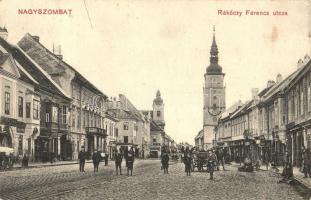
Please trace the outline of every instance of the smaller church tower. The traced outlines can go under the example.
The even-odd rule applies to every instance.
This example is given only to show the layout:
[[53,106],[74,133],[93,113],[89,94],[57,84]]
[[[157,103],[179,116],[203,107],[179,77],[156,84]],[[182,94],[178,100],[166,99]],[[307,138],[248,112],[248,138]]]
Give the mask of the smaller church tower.
[[156,94],[156,98],[153,101],[153,121],[164,130],[165,126],[164,115],[164,105],[162,97],[161,99],[161,94],[159,90],[158,90]]

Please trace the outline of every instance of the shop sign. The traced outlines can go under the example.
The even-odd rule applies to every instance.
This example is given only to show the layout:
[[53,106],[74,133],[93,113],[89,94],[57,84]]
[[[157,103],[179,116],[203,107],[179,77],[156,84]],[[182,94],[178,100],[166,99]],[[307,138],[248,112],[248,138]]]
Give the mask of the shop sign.
[[2,117],[1,118],[0,123],[8,126],[12,126],[16,127],[17,125],[17,120],[12,118]]

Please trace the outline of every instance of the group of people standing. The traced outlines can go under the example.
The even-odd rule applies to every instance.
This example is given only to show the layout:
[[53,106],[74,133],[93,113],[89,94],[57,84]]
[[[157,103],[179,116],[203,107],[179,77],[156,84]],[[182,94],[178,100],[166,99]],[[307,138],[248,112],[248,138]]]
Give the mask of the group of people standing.
[[[127,170],[127,174],[128,176],[130,175],[132,176],[133,171],[133,167],[135,154],[133,148],[132,148],[126,152],[122,152],[121,150],[117,150],[116,154],[115,155],[115,159],[116,175],[122,175],[122,170],[121,168],[123,157],[125,157]],[[102,153],[95,151],[92,156],[92,158],[94,169],[94,173],[97,172],[98,172],[98,168],[100,163],[103,157],[105,160],[105,166],[109,165],[108,164],[108,154],[106,153]],[[86,152],[85,152],[81,150],[79,153],[78,157],[79,161],[79,168],[80,172],[85,172],[85,163],[87,156]]]

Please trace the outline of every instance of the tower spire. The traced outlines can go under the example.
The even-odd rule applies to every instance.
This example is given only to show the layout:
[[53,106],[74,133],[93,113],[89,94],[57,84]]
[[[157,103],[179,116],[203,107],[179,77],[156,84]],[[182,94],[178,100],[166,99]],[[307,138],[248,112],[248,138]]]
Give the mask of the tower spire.
[[212,74],[218,73],[222,73],[222,69],[218,64],[218,48],[216,43],[215,34],[215,25],[213,25],[213,39],[210,51],[210,65],[207,69],[207,73],[214,73]]

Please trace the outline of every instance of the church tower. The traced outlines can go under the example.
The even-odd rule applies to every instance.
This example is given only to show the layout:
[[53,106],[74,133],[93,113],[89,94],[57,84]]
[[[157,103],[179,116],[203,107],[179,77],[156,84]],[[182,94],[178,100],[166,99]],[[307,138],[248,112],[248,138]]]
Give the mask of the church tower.
[[160,91],[158,90],[156,94],[156,98],[153,101],[153,121],[164,130],[165,126],[164,115],[164,105],[163,100],[162,100]]
[[218,49],[215,38],[215,26],[213,32],[213,39],[210,52],[210,65],[206,68],[206,72],[204,75],[205,83],[203,89],[203,97],[204,101],[203,106],[203,133],[204,149],[210,149],[213,145],[213,141],[215,138],[215,134],[214,129],[216,125],[221,113],[225,110],[225,93],[224,78],[225,74],[222,71],[222,67],[218,63]]

